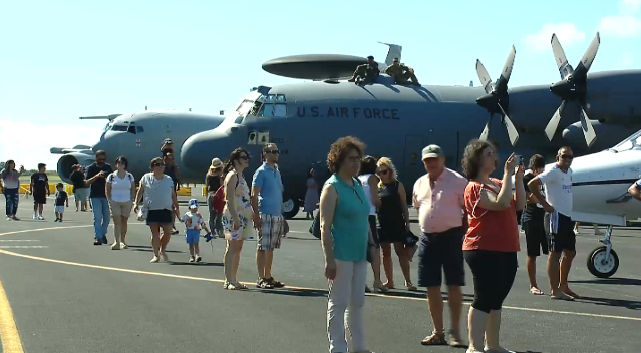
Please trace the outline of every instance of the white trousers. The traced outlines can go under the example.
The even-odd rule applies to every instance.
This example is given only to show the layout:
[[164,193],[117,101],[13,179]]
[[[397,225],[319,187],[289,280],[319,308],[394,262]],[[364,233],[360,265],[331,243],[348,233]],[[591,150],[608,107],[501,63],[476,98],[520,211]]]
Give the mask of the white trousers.
[[[365,300],[365,292],[367,269],[367,261],[356,262],[336,260],[336,279],[329,281],[329,293],[327,315],[327,327],[330,353],[344,353],[365,350],[365,343],[362,312]],[[349,335],[345,334],[349,331]]]

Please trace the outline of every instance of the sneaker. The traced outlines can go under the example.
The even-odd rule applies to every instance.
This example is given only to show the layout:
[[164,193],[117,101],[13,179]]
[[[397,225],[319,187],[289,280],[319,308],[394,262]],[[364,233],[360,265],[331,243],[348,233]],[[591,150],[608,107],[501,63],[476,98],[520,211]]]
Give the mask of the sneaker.
[[190,256],[189,261],[191,263],[195,262],[195,257],[194,256]]
[[99,239],[95,239],[93,245],[102,245],[102,243]]
[[196,255],[195,260],[197,262],[201,262],[202,258],[200,257],[202,256]]
[[41,215],[39,215],[38,218],[38,220],[45,220],[45,218]]
[[6,219],[7,221],[11,221],[13,219],[9,216],[7,216]]
[[120,243],[116,243],[116,242],[111,245],[111,250],[119,250],[120,248]]
[[19,217],[18,219],[14,214],[11,218],[16,221],[20,221]]
[[159,258],[155,256],[153,256],[153,257],[150,261],[150,263],[155,263],[159,262]]

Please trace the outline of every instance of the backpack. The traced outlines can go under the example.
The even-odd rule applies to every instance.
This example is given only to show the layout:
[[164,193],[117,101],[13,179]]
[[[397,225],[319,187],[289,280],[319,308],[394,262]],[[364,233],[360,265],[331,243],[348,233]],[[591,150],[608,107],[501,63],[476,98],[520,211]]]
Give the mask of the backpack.
[[[224,183],[223,181],[223,183],[218,189],[215,193],[213,197],[212,208],[216,213],[221,214],[223,213],[226,202],[225,198]],[[239,178],[238,176],[236,187],[236,189],[239,183]]]

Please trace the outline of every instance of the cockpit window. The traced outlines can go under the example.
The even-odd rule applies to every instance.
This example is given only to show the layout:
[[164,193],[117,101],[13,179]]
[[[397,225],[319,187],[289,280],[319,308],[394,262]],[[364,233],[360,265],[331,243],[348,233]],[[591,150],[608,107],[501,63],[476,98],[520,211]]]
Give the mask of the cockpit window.
[[615,150],[619,152],[628,150],[633,149],[641,149],[641,130],[636,132],[629,137],[613,147],[612,149]]
[[142,126],[137,126],[136,128],[136,132],[139,133],[145,132],[144,131],[144,130]]
[[134,134],[136,134],[136,126],[129,126],[128,128],[128,132]]
[[286,117],[287,113],[287,108],[286,104],[282,104],[264,103],[263,106],[259,115],[261,116],[268,117]]
[[111,129],[113,131],[128,131],[128,127],[127,125],[115,124],[114,124]]

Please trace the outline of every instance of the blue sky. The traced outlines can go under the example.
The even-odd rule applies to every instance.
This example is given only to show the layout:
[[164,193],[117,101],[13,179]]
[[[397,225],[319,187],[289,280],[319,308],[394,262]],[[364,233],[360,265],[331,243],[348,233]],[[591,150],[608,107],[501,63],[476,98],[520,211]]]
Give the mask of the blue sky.
[[12,158],[29,168],[44,160],[52,170],[59,156],[49,154],[48,147],[95,143],[105,121],[79,121],[78,116],[132,112],[148,108],[169,108],[210,113],[231,109],[253,86],[277,84],[294,81],[262,71],[261,63],[279,56],[314,53],[333,53],[365,56],[370,54],[382,61],[388,49],[378,41],[403,45],[403,62],[413,67],[422,84],[457,85],[479,84],[473,64],[478,57],[496,80],[513,43],[517,51],[510,87],[559,81],[559,76],[549,42],[552,32],[556,32],[572,65],[576,65],[598,29],[601,33],[601,46],[591,71],[599,71],[641,67],[641,0],[601,1],[548,0],[522,2],[506,1],[408,1],[398,4],[388,1],[334,1],[310,2],[283,0],[275,2],[255,1],[112,1],[106,2],[5,0],[0,3],[0,122],[4,134],[0,141],[0,160]]

